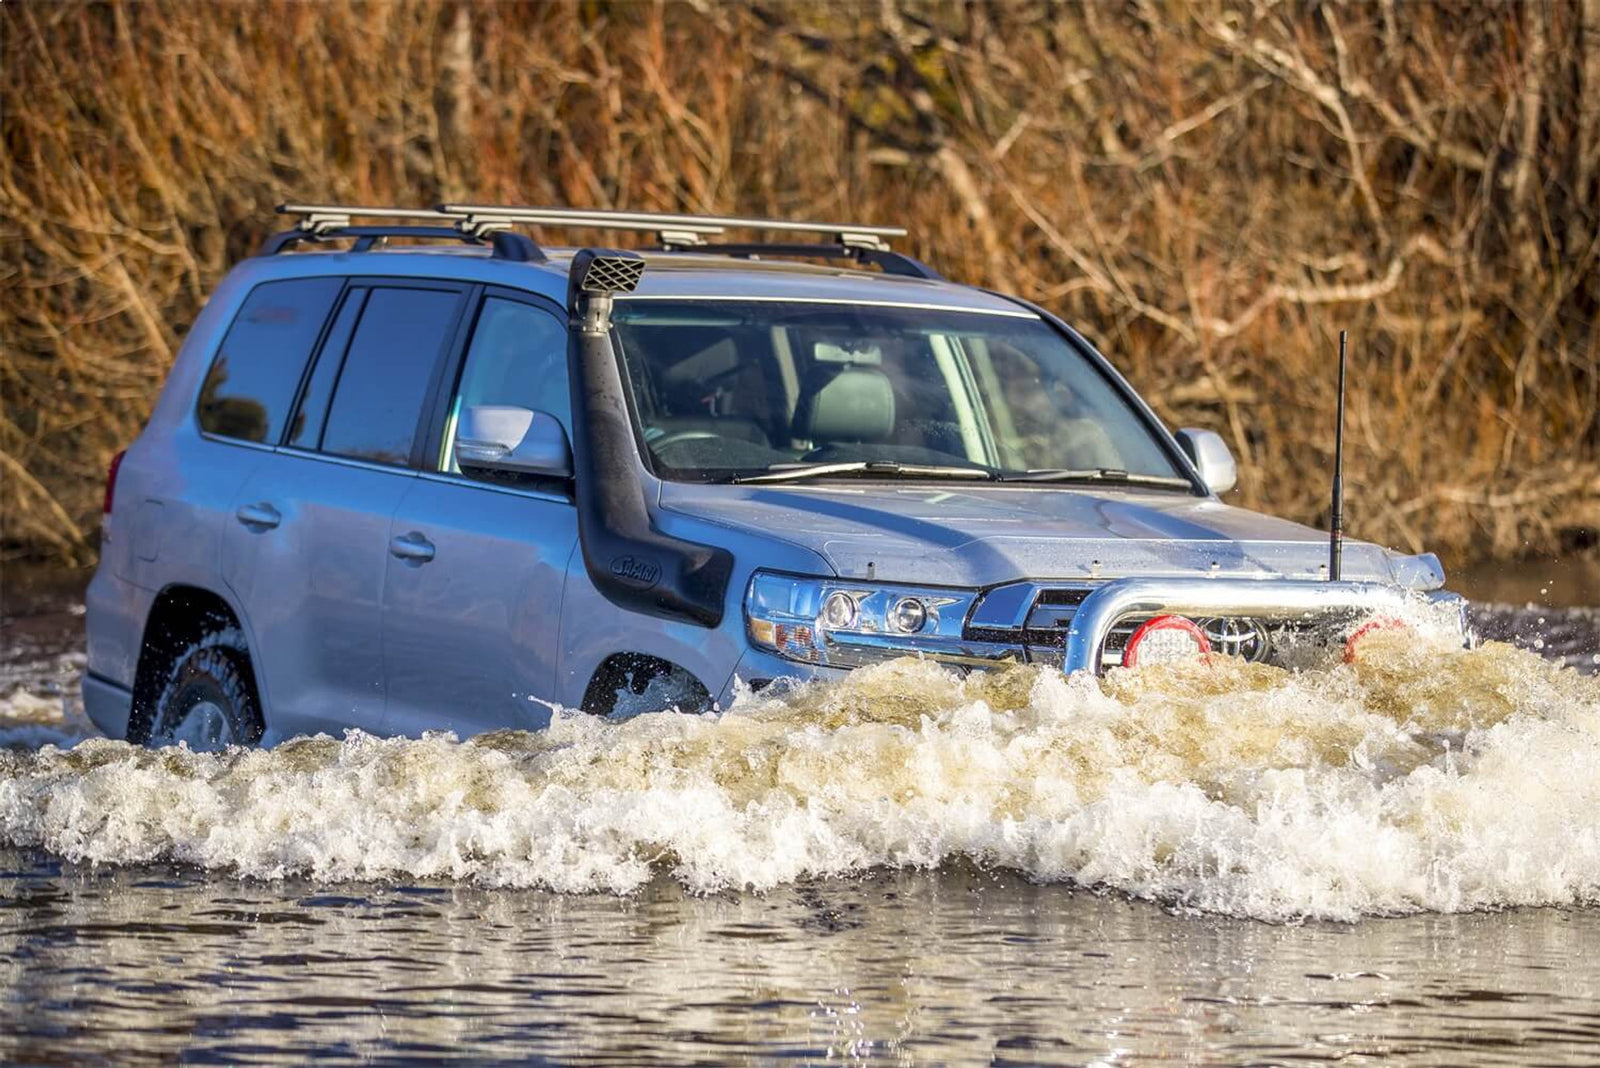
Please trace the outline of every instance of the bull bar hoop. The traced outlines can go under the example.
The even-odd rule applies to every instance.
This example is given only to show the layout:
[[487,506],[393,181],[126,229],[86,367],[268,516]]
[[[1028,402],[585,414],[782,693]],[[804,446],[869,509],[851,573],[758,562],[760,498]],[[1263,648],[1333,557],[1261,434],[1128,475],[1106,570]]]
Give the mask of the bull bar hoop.
[[[1379,613],[1400,614],[1416,592],[1378,582],[1263,579],[1161,578],[1127,578],[1107,582],[1088,595],[1077,608],[1065,636],[1063,671],[1068,674],[1100,671],[1103,647],[1114,626],[1127,616],[1171,613],[1186,615],[1240,615],[1258,619],[1330,621]],[[1441,593],[1421,595],[1436,600]],[[1455,594],[1442,594],[1444,598],[1457,599]]]

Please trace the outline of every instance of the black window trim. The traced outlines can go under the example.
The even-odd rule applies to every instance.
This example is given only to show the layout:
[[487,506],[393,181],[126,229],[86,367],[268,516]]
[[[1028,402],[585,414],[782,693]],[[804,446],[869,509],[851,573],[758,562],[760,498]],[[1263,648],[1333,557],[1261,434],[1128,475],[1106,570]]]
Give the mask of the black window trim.
[[[320,441],[327,411],[323,412],[324,420],[315,443],[295,444],[290,441],[290,435],[305,405],[308,391],[316,370],[324,356],[324,350],[331,340],[333,330],[349,301],[357,299],[365,300],[371,289],[352,284],[352,278],[344,277],[343,285],[303,372],[295,393],[289,417],[279,437],[277,445],[315,453],[320,451]],[[343,354],[338,357],[341,364],[335,371],[332,387],[329,391],[328,403],[331,404],[332,394],[342,370]],[[350,331],[350,337],[346,339],[346,351],[360,320],[359,314]]]
[[[480,284],[456,279],[350,275],[343,278],[344,285],[334,303],[320,333],[312,357],[307,363],[296,391],[294,403],[276,445],[317,456],[368,463],[386,470],[427,471],[427,438],[432,433],[432,416],[445,367],[457,362],[472,309],[485,287]],[[447,290],[457,292],[459,302],[439,353],[435,357],[429,382],[424,394],[410,454],[405,464],[391,465],[323,452],[321,447],[326,428],[326,419],[317,442],[309,445],[287,446],[287,435],[300,413],[312,374],[322,358],[334,322],[354,290],[399,289]],[[335,355],[340,364],[329,391],[328,402],[331,406],[344,372],[344,363],[350,347],[347,343],[345,352]],[[353,342],[360,325],[360,318],[352,326],[349,341]]]

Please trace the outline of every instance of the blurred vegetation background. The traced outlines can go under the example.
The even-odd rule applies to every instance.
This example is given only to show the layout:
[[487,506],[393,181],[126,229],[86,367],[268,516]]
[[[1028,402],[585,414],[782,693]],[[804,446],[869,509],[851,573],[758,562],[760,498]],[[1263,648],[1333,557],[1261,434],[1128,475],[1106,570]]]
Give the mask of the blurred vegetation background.
[[1097,341],[1171,424],[1216,427],[1238,453],[1244,478],[1230,501],[1325,523],[1337,329],[1354,341],[1348,477],[1353,533],[1405,549],[1438,548],[1452,563],[1593,550],[1600,508],[1600,0],[1513,3],[1129,2],[882,3],[103,4],[0,2],[0,552],[82,562],[92,558],[107,459],[136,435],[189,324],[221,275],[277,225],[271,206],[286,199],[427,205],[448,199],[845,218],[910,226],[909,250],[958,280],[1018,291],[1058,311]]

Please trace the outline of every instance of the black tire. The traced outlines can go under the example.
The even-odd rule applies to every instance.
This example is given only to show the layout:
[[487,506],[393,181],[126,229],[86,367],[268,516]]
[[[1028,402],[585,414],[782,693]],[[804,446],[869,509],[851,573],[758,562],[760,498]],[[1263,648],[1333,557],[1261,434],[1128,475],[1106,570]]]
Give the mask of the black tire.
[[211,750],[258,743],[264,731],[264,723],[252,680],[248,653],[236,631],[214,633],[181,652],[155,705],[155,711],[143,744],[156,747],[187,741],[190,748]]

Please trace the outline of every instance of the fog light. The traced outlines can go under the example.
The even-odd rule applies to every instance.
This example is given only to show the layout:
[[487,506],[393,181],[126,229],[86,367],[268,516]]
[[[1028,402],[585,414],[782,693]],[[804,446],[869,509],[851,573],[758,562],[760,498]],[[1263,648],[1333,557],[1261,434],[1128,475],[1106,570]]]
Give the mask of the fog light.
[[922,630],[928,619],[927,606],[918,598],[906,597],[897,601],[890,610],[888,620],[891,629],[901,634],[913,634]]
[[1398,629],[1407,629],[1407,625],[1402,621],[1393,617],[1377,617],[1363,624],[1350,634],[1346,641],[1343,659],[1347,663],[1352,663],[1358,659],[1359,645],[1374,632]]
[[840,591],[835,591],[827,596],[822,609],[821,622],[830,629],[842,630],[853,629],[857,624],[859,612],[857,602],[850,594]]
[[1135,630],[1124,649],[1123,662],[1124,667],[1146,666],[1198,658],[1209,663],[1210,645],[1203,631],[1191,620],[1178,615],[1162,615],[1148,620]]

